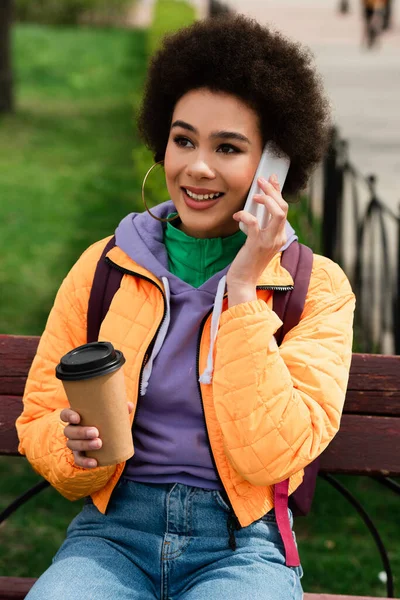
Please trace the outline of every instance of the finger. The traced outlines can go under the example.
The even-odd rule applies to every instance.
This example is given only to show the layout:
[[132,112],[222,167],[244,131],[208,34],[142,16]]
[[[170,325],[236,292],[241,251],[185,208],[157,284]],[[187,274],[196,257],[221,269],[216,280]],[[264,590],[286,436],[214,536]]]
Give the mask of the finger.
[[265,228],[261,230],[262,233],[268,231],[268,236],[274,239],[279,248],[285,244],[287,240],[285,224],[287,216],[285,212],[277,204],[274,199],[269,196],[263,195],[256,195],[254,198],[256,202],[264,205],[266,210],[270,215],[270,218]]
[[97,428],[91,427],[85,427],[69,425],[64,428],[64,435],[68,438],[74,440],[81,440],[94,439],[99,437],[99,432]]
[[281,192],[281,188],[277,177],[276,174],[272,174],[268,180],[277,191]]
[[284,208],[281,207],[272,196],[264,194],[258,194],[254,196],[254,201],[259,204],[263,204],[271,216],[273,218],[278,221],[282,221],[286,220],[287,214]]
[[67,447],[73,451],[81,452],[85,452],[100,449],[102,446],[102,442],[100,438],[97,438],[93,440],[72,440],[68,439],[67,443]]
[[128,402],[128,411],[130,415],[133,412],[134,408],[134,404],[132,402]]
[[256,217],[247,211],[242,210],[234,213],[233,217],[236,221],[241,222],[247,226],[247,236],[249,237],[252,233],[256,233],[259,231],[259,227],[258,222]]
[[262,179],[260,181],[260,187],[265,194],[269,195],[274,198],[279,205],[286,210],[288,209],[288,205],[281,195],[280,187],[277,179],[277,177],[275,183],[273,179],[272,181],[273,176],[272,175],[269,181]]
[[258,180],[260,187],[265,194],[271,196],[283,210],[287,213],[288,211],[288,205],[281,195],[279,184],[277,189],[274,184],[270,181],[265,180],[263,177]]
[[79,452],[73,452],[75,464],[80,467],[84,468],[88,468],[88,469],[97,467],[97,462],[95,459],[86,457],[85,455]]
[[64,422],[70,423],[75,425],[80,423],[80,415],[76,412],[69,408],[66,408],[61,411],[60,415],[60,419]]

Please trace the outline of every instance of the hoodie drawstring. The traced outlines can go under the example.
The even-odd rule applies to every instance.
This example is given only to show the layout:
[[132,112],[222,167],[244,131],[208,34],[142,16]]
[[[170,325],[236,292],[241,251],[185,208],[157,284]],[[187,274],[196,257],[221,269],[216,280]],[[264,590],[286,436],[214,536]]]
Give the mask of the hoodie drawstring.
[[[199,383],[211,384],[214,367],[213,355],[214,347],[218,331],[220,318],[222,313],[223,302],[226,284],[226,276],[223,276],[218,284],[217,291],[215,298],[211,321],[210,344],[206,367],[199,379]],[[154,361],[160,350],[167,334],[170,322],[170,291],[168,279],[166,277],[162,277],[164,288],[166,303],[166,314],[154,344],[152,352],[143,370],[140,388],[140,395],[144,396],[146,393],[153,366]]]
[[220,318],[222,313],[223,301],[225,290],[226,280],[226,276],[223,276],[219,282],[215,299],[211,322],[210,344],[206,368],[199,378],[199,382],[205,384],[211,384],[214,367],[213,358],[213,353],[215,342],[217,336]]
[[143,370],[140,388],[140,395],[144,396],[146,393],[153,366],[154,361],[160,350],[167,334],[170,322],[170,289],[167,277],[162,277],[162,281],[164,286],[164,290],[166,303],[166,313],[155,342],[153,348],[151,355],[146,364]]

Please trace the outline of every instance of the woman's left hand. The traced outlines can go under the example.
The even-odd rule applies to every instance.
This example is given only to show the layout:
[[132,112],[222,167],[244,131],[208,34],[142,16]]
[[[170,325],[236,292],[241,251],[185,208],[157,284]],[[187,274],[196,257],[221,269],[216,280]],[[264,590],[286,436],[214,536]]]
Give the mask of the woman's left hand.
[[256,202],[264,205],[270,217],[267,227],[260,229],[256,217],[243,210],[232,215],[234,219],[247,225],[247,240],[235,258],[227,274],[227,282],[229,306],[257,298],[256,293],[256,285],[262,273],[275,255],[286,242],[285,226],[287,217],[288,205],[282,197],[277,177],[273,175],[267,181],[261,178],[257,181],[263,193],[253,196]]

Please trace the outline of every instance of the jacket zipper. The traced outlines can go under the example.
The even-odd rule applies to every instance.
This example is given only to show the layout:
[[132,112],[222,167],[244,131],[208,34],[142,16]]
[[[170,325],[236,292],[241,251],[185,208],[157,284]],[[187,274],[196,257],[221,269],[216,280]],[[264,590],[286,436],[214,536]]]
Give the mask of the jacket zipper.
[[[166,302],[165,295],[161,287],[151,279],[145,276],[125,268],[121,267],[106,256],[105,260],[108,265],[124,274],[134,276],[149,282],[159,289],[163,299],[163,315],[158,327],[149,345],[146,350],[139,374],[137,398],[138,403],[140,396],[140,390],[143,372],[145,366],[151,353],[153,347],[158,334],[166,316]],[[127,460],[119,477],[117,482],[121,481],[127,466]],[[115,491],[117,486],[117,484],[113,489],[107,504],[106,513],[108,508],[111,498]],[[137,411],[136,409],[131,429],[133,433]]]
[[[161,327],[165,319],[166,315],[166,300],[164,292],[160,286],[155,282],[151,279],[145,276],[135,272],[119,266],[119,265],[113,262],[110,258],[106,257],[105,260],[108,265],[124,274],[131,275],[149,282],[155,286],[160,292],[162,296],[163,300],[163,315],[159,325],[149,345],[146,350],[145,355],[141,367],[139,375],[138,391],[137,400],[140,398],[140,391],[143,370],[148,360]],[[133,430],[134,423],[133,421],[132,426]]]
[[294,285],[280,286],[274,286],[263,285],[259,286],[256,286],[256,289],[261,290],[269,290],[282,292],[294,290]]
[[[203,399],[202,395],[200,381],[199,383],[200,373],[199,361],[200,355],[200,348],[202,335],[206,321],[212,313],[212,309],[210,309],[203,319],[201,323],[198,338],[196,357],[196,373],[198,390],[201,402],[201,406],[203,415],[203,421],[205,429],[206,437],[212,462],[212,463],[224,490],[228,497],[229,501],[232,507],[229,495],[222,482],[213,453],[206,422]],[[256,286],[256,290],[286,291],[290,291],[294,289],[294,286],[290,285],[286,286],[273,286],[262,285]],[[223,297],[226,298],[227,294]]]

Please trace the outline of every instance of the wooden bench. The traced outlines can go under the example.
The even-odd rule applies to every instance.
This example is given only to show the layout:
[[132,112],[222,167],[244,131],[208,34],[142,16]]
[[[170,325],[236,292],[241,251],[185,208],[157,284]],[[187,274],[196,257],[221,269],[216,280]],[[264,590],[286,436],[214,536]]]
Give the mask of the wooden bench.
[[[328,478],[335,473],[340,473],[387,477],[400,475],[400,356],[390,356],[354,354],[344,412],[340,431],[322,456],[321,476]],[[15,421],[22,409],[21,397],[23,393],[26,377],[38,344],[38,337],[10,336],[0,335],[0,455],[18,456],[18,441],[15,426]],[[23,599],[35,580],[31,578],[0,577],[0,600],[18,600]],[[354,600],[356,596],[337,596],[325,594],[305,594],[305,600]]]

